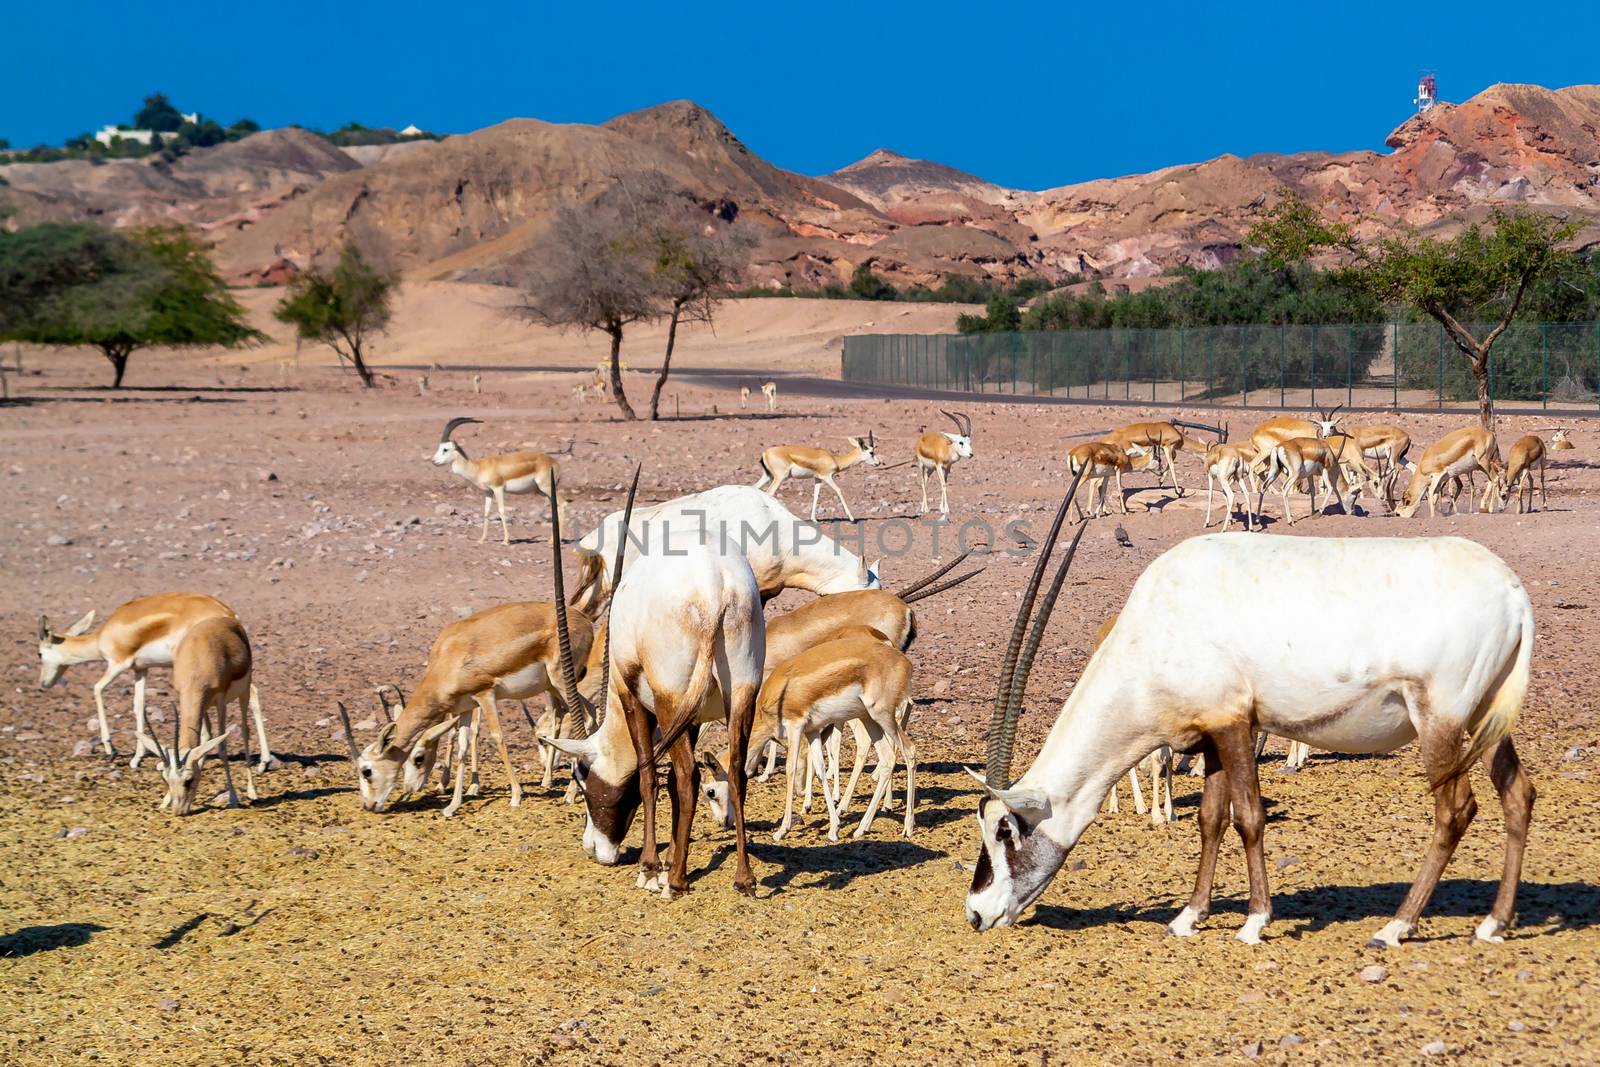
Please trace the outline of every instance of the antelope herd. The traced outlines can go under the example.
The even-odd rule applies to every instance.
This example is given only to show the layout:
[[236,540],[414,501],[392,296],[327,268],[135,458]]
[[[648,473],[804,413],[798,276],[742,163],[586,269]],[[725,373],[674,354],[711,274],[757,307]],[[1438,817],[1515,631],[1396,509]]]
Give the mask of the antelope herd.
[[[1498,942],[1511,922],[1534,793],[1510,740],[1531,676],[1533,613],[1517,576],[1486,548],[1457,538],[1269,538],[1218,534],[1186,540],[1150,564],[1100,633],[1039,754],[1019,779],[1009,777],[1018,720],[1041,642],[1090,518],[1130,511],[1123,476],[1150,470],[1179,497],[1181,457],[1197,456],[1206,477],[1206,529],[1220,485],[1225,532],[1241,504],[1246,532],[1262,528],[1266,495],[1276,485],[1285,525],[1298,524],[1290,494],[1309,491],[1313,516],[1337,503],[1351,515],[1366,492],[1402,518],[1457,502],[1465,478],[1480,510],[1532,509],[1536,478],[1542,508],[1547,451],[1572,447],[1568,428],[1519,439],[1503,461],[1494,434],[1473,426],[1453,431],[1410,460],[1411,437],[1395,425],[1344,426],[1336,408],[1314,419],[1271,417],[1236,442],[1223,424],[1136,422],[1066,452],[1067,489],[1022,594],[998,676],[978,813],[980,848],[964,910],[974,930],[1011,924],[1037,900],[1126,774],[1142,814],[1139,768],[1151,773],[1151,821],[1172,820],[1171,771],[1176,754],[1197,757],[1205,775],[1199,809],[1200,859],[1193,893],[1168,930],[1189,937],[1208,916],[1216,854],[1230,810],[1249,863],[1249,911],[1237,939],[1257,943],[1271,918],[1257,761],[1268,733],[1286,737],[1296,766],[1310,748],[1379,754],[1416,740],[1435,800],[1435,834],[1414,886],[1374,942],[1392,947],[1410,934],[1475,810],[1467,773],[1481,759],[1505,809],[1506,851],[1500,890],[1476,937]],[[636,508],[638,468],[624,505],[574,541],[576,588],[566,591],[560,466],[549,453],[524,451],[470,458],[452,434],[478,419],[449,419],[430,458],[483,493],[482,541],[496,505],[507,544],[506,494],[537,493],[550,504],[551,599],[502,603],[444,626],[409,697],[402,691],[371,743],[358,746],[345,704],[337,704],[362,808],[380,814],[437,786],[450,792],[445,817],[478,792],[477,745],[483,729],[499,755],[512,808],[525,794],[506,744],[505,702],[544,698],[550,706],[534,721],[547,789],[563,759],[570,768],[569,802],[583,802],[582,850],[600,864],[617,865],[635,820],[643,835],[636,886],[670,898],[688,890],[690,835],[699,798],[733,834],[735,890],[755,894],[744,807],[752,779],[764,780],[786,754],[785,813],[772,838],[793,834],[797,796],[817,783],[834,842],[871,751],[877,763],[856,838],[894,805],[895,767],[904,766],[902,834],[915,833],[917,809],[915,603],[975,577],[978,569],[943,581],[968,553],[894,593],[882,588],[879,565],[822,536],[775,499],[788,478],[812,479],[811,522],[825,484],[856,523],[837,476],[881,463],[874,429],[846,438],[847,450],[779,444],[761,450],[756,486],[726,485]],[[105,662],[94,692],[102,748],[115,753],[103,692],[123,671],[134,671],[134,764],[154,753],[166,786],[160,806],[182,816],[195,809],[205,760],[219,752],[230,805],[239,804],[228,762],[229,702],[254,719],[261,772],[273,767],[246,629],[230,607],[205,594],[169,593],[128,601],[94,631],[92,610],[61,633],[39,619],[40,686],[53,686],[70,664]],[[955,431],[920,431],[911,447],[927,515],[929,476],[938,478],[940,519],[950,517],[950,469],[975,457],[970,416],[941,411]],[[172,667],[178,704],[170,749],[152,736],[144,698],[150,668]],[[1251,639],[1244,621],[1277,618],[1288,604],[1316,609],[1314,625],[1274,627],[1270,643]],[[671,812],[670,844],[658,843],[656,810],[663,760]],[[788,588],[816,598],[769,620],[763,605]],[[1079,519],[1049,585],[1040,592],[1071,509]],[[840,740],[848,730],[855,742],[854,769],[841,789]],[[247,799],[256,799],[248,723],[243,723]],[[720,752],[701,745],[704,726],[726,729]],[[775,409],[775,382],[760,390]],[[1411,480],[1396,502],[1399,473]]]

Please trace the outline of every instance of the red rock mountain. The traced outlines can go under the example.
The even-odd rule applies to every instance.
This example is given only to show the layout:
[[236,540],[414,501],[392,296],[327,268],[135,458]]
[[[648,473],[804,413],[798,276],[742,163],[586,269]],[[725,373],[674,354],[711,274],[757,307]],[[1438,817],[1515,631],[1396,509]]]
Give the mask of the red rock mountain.
[[190,221],[212,233],[224,272],[240,281],[277,280],[351,237],[378,244],[394,264],[414,277],[498,279],[519,254],[535,246],[555,204],[593,200],[619,177],[656,172],[687,190],[709,211],[756,227],[762,238],[751,282],[809,288],[845,279],[863,262],[900,284],[934,284],[950,275],[1008,280],[1027,274],[1095,273],[1111,278],[1153,275],[1175,264],[1215,267],[1236,255],[1244,230],[1281,188],[1291,188],[1368,232],[1406,226],[1449,229],[1502,203],[1567,213],[1585,221],[1587,240],[1600,235],[1600,88],[1496,85],[1459,105],[1442,104],[1407,121],[1387,138],[1392,151],[1235,156],[1034,192],[1004,188],[949,167],[882,150],[821,179],[783,171],[755,155],[709,112],[689,102],[672,102],[587,127],[518,119],[442,141],[343,151],[300,129],[269,131],[165,164],[153,160],[0,165],[0,206],[12,209],[11,226],[52,218],[93,218],[118,226],[169,218]]

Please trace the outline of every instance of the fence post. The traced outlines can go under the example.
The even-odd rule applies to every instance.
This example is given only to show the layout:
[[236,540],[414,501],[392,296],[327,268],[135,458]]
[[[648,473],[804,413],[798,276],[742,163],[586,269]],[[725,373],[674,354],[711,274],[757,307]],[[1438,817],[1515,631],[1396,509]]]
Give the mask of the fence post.
[[1241,377],[1241,406],[1248,410],[1248,367],[1247,362],[1248,340],[1249,336],[1248,331],[1249,327],[1246,325],[1241,327],[1243,339],[1239,347],[1239,354]]
[[1311,325],[1310,362],[1310,405],[1314,410],[1317,406],[1316,388],[1317,384],[1317,325]]
[[1353,400],[1353,325],[1347,324],[1347,344],[1346,348],[1347,364],[1347,395],[1346,408],[1351,407]]
[[1445,341],[1444,331],[1442,325],[1437,325],[1438,341],[1438,389],[1437,406],[1442,412],[1444,399],[1445,351],[1444,347]]
[[1011,375],[1012,395],[1016,395],[1017,389],[1017,349],[1018,335],[1013,332],[1010,336]]
[[1543,409],[1548,410],[1550,389],[1549,374],[1548,323],[1541,322],[1540,326],[1543,369],[1542,404]]
[[1039,386],[1038,363],[1038,349],[1033,336],[1029,334],[1029,344],[1031,369],[1031,388],[1030,395],[1037,396]]
[[1280,342],[1280,399],[1279,408],[1286,407],[1285,379],[1286,367],[1286,358],[1287,324],[1279,324]]
[[1206,348],[1206,393],[1209,398],[1213,391],[1213,363],[1216,326],[1206,328],[1207,343]]
[[1179,388],[1178,399],[1180,403],[1185,399],[1186,387],[1185,354],[1186,329],[1180,326],[1179,331]]
[[1397,412],[1398,408],[1398,387],[1399,369],[1398,336],[1397,323],[1391,323],[1391,341],[1392,393],[1392,406]]
[[1131,346],[1125,343],[1123,352],[1124,358],[1125,400],[1131,400]]

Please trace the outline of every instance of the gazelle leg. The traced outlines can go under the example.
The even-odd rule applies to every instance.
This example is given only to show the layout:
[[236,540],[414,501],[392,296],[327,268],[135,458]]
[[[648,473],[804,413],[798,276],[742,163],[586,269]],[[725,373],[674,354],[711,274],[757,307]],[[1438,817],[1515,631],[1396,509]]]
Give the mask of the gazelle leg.
[[765,763],[762,772],[758,777],[758,781],[768,781],[775,770],[779,751],[779,747],[775,741],[768,741],[765,747]]
[[826,483],[834,492],[845,511],[848,521],[855,522],[854,518],[846,501],[840,489],[831,476],[826,479]]
[[[829,826],[828,840],[838,842],[839,814],[837,806],[824,777],[821,786],[821,791],[828,815]],[[815,733],[810,739],[808,746],[811,765],[817,768],[826,768],[826,758],[821,733]]]
[[877,752],[879,763],[879,771],[876,788],[860,823],[853,836],[859,838],[865,835],[874,819],[891,782],[895,760],[895,747],[893,743],[876,724],[869,720],[866,724]]
[[456,730],[452,732],[455,736],[452,758],[453,795],[451,802],[441,811],[441,817],[447,818],[452,817],[459,809],[463,801],[464,790],[466,775],[464,765],[472,731],[471,715],[458,717]]
[[522,788],[515,768],[509,755],[504,738],[495,698],[492,689],[478,696],[477,701],[490,734],[507,772],[510,785],[510,807],[520,806],[522,795]]
[[854,752],[852,772],[843,792],[839,805],[841,816],[848,809],[861,774],[866,762],[867,752],[870,740],[864,728],[857,719],[852,722],[854,738]]
[[1113,782],[1107,794],[1104,804],[1104,808],[1107,813],[1113,815],[1118,814],[1120,810],[1119,801],[1117,790],[1118,782]]
[[1434,833],[1417,877],[1392,920],[1379,931],[1368,944],[1372,947],[1397,947],[1403,938],[1410,935],[1464,833],[1476,814],[1477,806],[1467,773],[1451,774],[1460,755],[1460,734],[1457,728],[1428,730],[1426,724],[1419,738],[1424,768],[1431,781],[1440,782],[1433,789],[1435,802]]
[[147,750],[153,755],[157,754],[153,741],[150,737],[145,707],[145,688],[148,671],[144,668],[134,667],[134,692],[135,750],[130,762],[130,768],[136,768]]
[[509,532],[505,507],[505,492],[503,488],[497,486],[494,490],[494,496],[502,528],[503,538],[503,544],[510,544]]
[[466,797],[471,798],[481,797],[482,791],[479,764],[479,735],[482,722],[480,709],[476,709],[470,713],[471,720],[468,738],[470,742],[470,780],[466,787]]
[[1536,791],[1524,772],[1509,736],[1485,757],[1491,778],[1499,794],[1504,812],[1507,838],[1502,879],[1490,914],[1478,927],[1475,936],[1479,940],[1500,944],[1505,930],[1512,925],[1525,843]]
[[948,499],[948,478],[946,468],[943,464],[936,468],[940,485],[940,509],[943,516],[948,517],[949,512]]
[[1142,790],[1138,778],[1139,763],[1129,770],[1129,781],[1134,803],[1134,807],[1136,814],[1142,815],[1146,814],[1147,810]]
[[1121,513],[1125,515],[1129,514],[1126,497],[1121,480],[1121,472],[1119,467],[1114,473],[1115,486],[1119,501]]
[[242,807],[231,775],[230,758],[226,739],[227,729],[226,713],[227,703],[225,694],[220,694],[217,698],[218,724],[219,735],[222,739],[219,750],[225,781],[229,808]]
[[132,665],[131,661],[108,665],[107,671],[95,684],[93,690],[96,703],[102,746],[105,754],[115,756],[115,751],[104,701],[104,691],[107,686]]
[[1205,760],[1205,777],[1198,817],[1201,845],[1195,888],[1189,902],[1167,926],[1168,933],[1180,937],[1191,936],[1208,916],[1218,849],[1228,813],[1228,786],[1215,748],[1209,738],[1202,742],[1200,756]]
[[[1214,475],[1208,468],[1207,473],[1207,498],[1206,513],[1203,528],[1208,528],[1213,524],[1211,519],[1214,496]],[[1224,523],[1224,531],[1227,524],[1227,517],[1225,514]]]
[[250,709],[254,722],[260,747],[260,753],[258,769],[264,773],[270,770],[274,758],[270,750],[265,728],[264,719],[258,690],[252,681],[249,692],[249,699]]
[[918,467],[920,478],[922,497],[922,514],[926,515],[929,510],[929,504],[927,494],[928,473],[927,468],[919,462]]
[[246,799],[252,803],[260,799],[255,784],[252,766],[252,757],[250,741],[250,723],[247,714],[247,706],[259,709],[259,701],[253,683],[246,694],[240,698],[241,737],[244,750],[244,768],[246,776]]
[[451,787],[454,762],[457,731],[448,731],[438,743],[442,750],[439,755],[438,762],[440,769],[440,777],[439,788],[441,793],[448,791]]
[[794,804],[797,784],[796,775],[803,758],[798,748],[801,738],[799,724],[789,724],[787,728],[787,744],[788,758],[786,759],[785,808],[783,820],[778,828],[773,834],[773,841],[781,841],[792,825]]
[[[1541,510],[1547,510],[1546,483],[1546,462],[1545,458],[1541,456],[1539,463],[1540,484],[1539,488],[1540,494],[1540,506]],[[1530,486],[1530,508],[1531,506],[1531,484]]]
[[899,752],[906,768],[907,778],[903,835],[908,838],[913,835],[915,824],[916,790],[916,745],[907,731],[897,728]]
[[[1172,751],[1165,745],[1157,750],[1158,762],[1152,773],[1152,791],[1151,814],[1153,824],[1169,823],[1174,819],[1172,792]],[[1164,801],[1161,799],[1164,786]]]
[[480,544],[486,541],[490,521],[492,502],[492,494],[486,492],[484,495],[483,506],[482,527],[479,542]]
[[816,513],[819,501],[822,482],[820,478],[813,478],[813,498],[810,515],[810,521],[816,521]]
[[[1224,533],[1232,521],[1235,506],[1235,502],[1232,488],[1228,479],[1223,479],[1222,484],[1226,507],[1222,527]],[[1245,504],[1248,508],[1248,498]],[[1209,513],[1209,500],[1208,502],[1208,515]]]

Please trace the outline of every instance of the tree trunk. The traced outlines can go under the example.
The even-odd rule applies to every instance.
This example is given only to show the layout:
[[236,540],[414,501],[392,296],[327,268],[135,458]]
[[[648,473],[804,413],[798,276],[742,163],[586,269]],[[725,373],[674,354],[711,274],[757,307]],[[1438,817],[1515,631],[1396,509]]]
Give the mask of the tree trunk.
[[636,420],[637,416],[626,398],[620,370],[620,350],[623,334],[620,325],[606,329],[611,338],[610,361],[609,367],[611,387],[614,398],[624,418],[630,421]]
[[351,351],[352,363],[359,376],[364,388],[371,388],[374,383],[373,374],[365,363],[359,346],[351,345]]
[[1493,408],[1488,367],[1488,352],[1481,349],[1478,355],[1468,360],[1476,383],[1480,422],[1481,427],[1493,434],[1496,427],[1496,419]]
[[653,422],[658,419],[659,403],[661,394],[669,376],[671,360],[675,344],[675,337],[680,318],[682,305],[675,302],[670,316],[668,333],[662,365],[652,393],[650,407],[650,418]]
[[117,388],[122,385],[127,363],[131,350],[120,346],[107,345],[101,346],[103,353],[114,368],[114,376],[113,387]]

